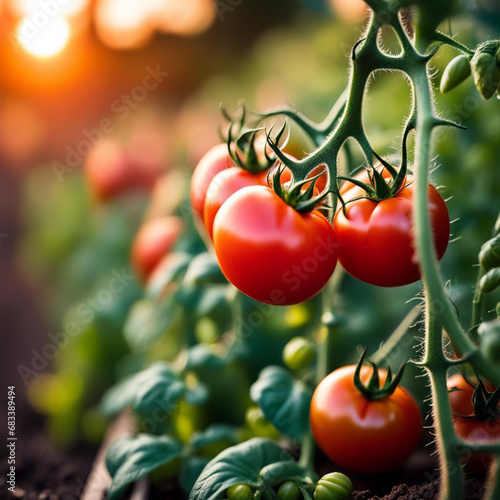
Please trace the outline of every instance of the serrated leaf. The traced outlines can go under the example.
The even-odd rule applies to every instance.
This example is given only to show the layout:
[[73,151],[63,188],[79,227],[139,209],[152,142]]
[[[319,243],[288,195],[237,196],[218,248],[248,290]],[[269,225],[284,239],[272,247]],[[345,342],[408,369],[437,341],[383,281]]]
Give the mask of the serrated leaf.
[[147,475],[156,468],[180,456],[182,451],[182,444],[169,436],[156,436],[145,434],[138,434],[137,436],[120,438],[111,444],[106,455],[106,465],[112,478],[112,483],[107,493],[107,498],[111,500],[120,498],[128,485]]
[[225,450],[207,464],[190,493],[189,500],[219,500],[223,498],[227,489],[236,484],[243,483],[247,484],[255,489],[267,486],[260,473],[264,467],[277,462],[288,462],[295,463],[290,454],[273,441],[261,438],[254,438]]
[[252,385],[250,394],[252,399],[259,405],[266,419],[270,421],[272,425],[282,433],[292,438],[300,441],[309,428],[309,412],[312,392],[303,382],[296,380],[286,369],[276,366],[270,366],[261,372],[257,381]]
[[124,328],[124,335],[132,350],[137,351],[144,351],[151,347],[169,328],[175,320],[177,311],[175,301],[169,297],[161,300],[147,299],[139,300],[133,305],[127,318]]
[[102,412],[107,415],[115,414],[130,405],[134,411],[151,411],[159,407],[166,409],[172,408],[180,399],[185,394],[186,388],[185,384],[177,375],[173,373],[169,366],[163,362],[159,362],[152,365],[148,368],[126,379],[114,386],[105,393],[102,399],[100,407]]

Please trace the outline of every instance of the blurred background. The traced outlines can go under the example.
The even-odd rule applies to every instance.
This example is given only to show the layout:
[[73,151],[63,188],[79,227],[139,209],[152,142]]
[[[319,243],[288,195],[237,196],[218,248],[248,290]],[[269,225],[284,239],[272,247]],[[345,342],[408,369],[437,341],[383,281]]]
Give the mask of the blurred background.
[[[98,444],[107,424],[93,408],[100,394],[120,372],[120,363],[129,348],[121,335],[125,313],[142,292],[134,281],[108,306],[94,309],[84,332],[52,355],[48,349],[76,305],[89,304],[113,273],[129,265],[130,241],[154,198],[153,211],[181,204],[191,172],[202,155],[218,141],[219,103],[234,111],[243,99],[252,109],[264,110],[289,103],[319,122],[346,86],[349,50],[362,31],[367,12],[361,0],[274,0],[0,0],[0,314],[2,387],[15,383],[20,433],[45,433],[64,450],[80,441]],[[443,274],[450,279],[451,293],[467,324],[478,249],[487,238],[498,211],[500,140],[500,103],[495,99],[483,103],[469,81],[436,102],[443,115],[467,125],[468,131],[444,130],[437,135],[436,184],[441,185],[452,216],[454,240],[443,261]],[[399,290],[376,290],[347,278],[344,309],[351,315],[349,328],[355,343],[376,346],[400,321],[419,285]],[[374,148],[383,155],[397,152],[402,122],[410,107],[410,88],[400,74],[377,75],[368,91],[364,121]],[[445,28],[471,47],[489,37],[499,37],[500,8],[495,0],[477,0]],[[435,59],[437,76],[454,54],[444,48]],[[296,149],[308,152],[308,143],[297,132]],[[133,173],[133,182],[119,178],[124,165]],[[0,414],[4,414],[6,399],[0,396]],[[391,33],[383,43],[392,48]]]

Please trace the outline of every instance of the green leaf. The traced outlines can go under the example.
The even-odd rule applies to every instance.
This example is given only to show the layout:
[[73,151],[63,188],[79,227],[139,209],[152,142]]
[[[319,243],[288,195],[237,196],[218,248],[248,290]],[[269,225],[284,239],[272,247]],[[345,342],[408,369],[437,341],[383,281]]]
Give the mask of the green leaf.
[[184,459],[180,470],[179,477],[179,481],[181,486],[185,493],[189,495],[194,485],[201,474],[203,470],[210,460],[208,458],[200,457],[189,457]]
[[164,264],[159,272],[155,272],[154,279],[148,283],[148,287],[146,292],[146,296],[153,299],[158,297],[164,290],[167,285],[179,279],[186,270],[193,258],[189,253],[183,252],[177,252],[172,254],[168,257],[168,261]]
[[276,443],[268,439],[255,438],[227,449],[221,453],[207,464],[190,493],[189,500],[218,500],[223,498],[227,489],[236,484],[242,483],[247,484],[255,489],[259,488],[262,490],[269,486],[261,476],[261,470],[266,467],[277,462],[286,462],[295,463],[290,454],[284,450]]
[[168,436],[156,436],[145,434],[140,434],[133,437],[123,437],[112,443],[108,450],[106,457],[106,465],[112,478],[112,483],[106,496],[110,500],[118,498],[123,494],[127,486],[148,474],[158,467],[180,456],[182,451],[182,444]]
[[110,389],[104,395],[100,407],[102,412],[107,415],[115,414],[130,405],[134,411],[151,411],[157,408],[168,410],[173,408],[185,393],[186,389],[185,383],[174,373],[166,363],[159,362],[152,365],[148,368],[122,381]]
[[283,434],[300,441],[309,428],[309,411],[312,395],[312,391],[302,382],[294,379],[292,375],[283,367],[271,366],[261,372],[257,381],[252,385],[250,394],[253,401],[259,404],[266,419]]
[[188,447],[194,452],[214,443],[225,441],[235,445],[238,441],[236,428],[230,425],[216,424],[209,427],[205,430],[194,433],[189,442]]
[[227,364],[226,359],[221,357],[214,353],[210,346],[203,344],[199,344],[189,349],[188,353],[188,357],[186,365],[186,370],[194,370],[205,367],[216,368],[222,368]]
[[196,256],[191,262],[184,277],[184,284],[190,286],[194,285],[215,284],[227,284],[227,281],[221,271],[216,259],[207,251]]
[[177,309],[175,301],[170,297],[161,300],[147,299],[139,300],[132,306],[124,327],[124,335],[132,350],[137,351],[145,351],[155,343],[169,328],[176,318]]

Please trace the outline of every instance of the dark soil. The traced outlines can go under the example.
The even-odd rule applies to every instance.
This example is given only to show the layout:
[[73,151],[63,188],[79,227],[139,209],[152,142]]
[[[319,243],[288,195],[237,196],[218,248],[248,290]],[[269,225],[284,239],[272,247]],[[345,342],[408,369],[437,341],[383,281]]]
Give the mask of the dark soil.
[[[5,458],[0,459],[0,499],[59,500],[76,500],[80,497],[98,450],[86,447],[78,447],[66,453],[59,451],[41,433],[18,441],[16,468],[16,490],[15,495],[7,491],[6,478],[7,466]],[[434,458],[429,457],[429,449],[421,448],[412,458],[405,468],[390,474],[380,474],[372,476],[349,474],[355,486],[355,490],[351,497],[352,500],[434,500],[437,496],[439,488]],[[182,500],[187,498],[176,483],[150,486],[149,500]],[[483,495],[485,482],[483,478],[469,477],[466,482],[467,500],[479,500]],[[319,456],[319,473],[323,474],[338,469]]]
[[[436,499],[439,492],[439,481],[436,480],[430,483],[422,485],[409,486],[405,484],[394,486],[389,494],[381,497],[377,496],[373,496],[373,493],[369,491],[356,491],[351,495],[350,499],[355,500],[432,500]],[[485,482],[477,478],[472,477],[467,479],[465,484],[467,500],[480,500],[484,492]]]
[[60,451],[42,434],[31,436],[24,436],[17,441],[16,460],[16,484],[15,493],[8,492],[6,483],[7,465],[4,455],[0,460],[0,499],[9,499],[13,498],[35,500],[76,500],[80,498],[97,450],[82,446],[65,453]]

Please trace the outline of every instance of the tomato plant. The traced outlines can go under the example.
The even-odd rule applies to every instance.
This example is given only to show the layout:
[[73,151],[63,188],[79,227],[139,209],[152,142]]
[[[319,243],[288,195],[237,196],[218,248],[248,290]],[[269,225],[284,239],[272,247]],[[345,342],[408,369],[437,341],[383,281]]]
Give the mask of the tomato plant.
[[[414,192],[414,178],[408,175],[402,189],[393,197],[378,201],[359,197],[365,194],[359,186],[343,186],[341,192],[346,209],[339,209],[335,217],[334,228],[340,243],[339,258],[341,264],[348,273],[364,282],[379,286],[399,286],[411,283],[421,278],[418,263],[415,257],[415,247],[412,227],[413,213],[412,199]],[[435,247],[438,258],[443,256],[448,245],[450,230],[450,221],[447,207],[443,199],[434,186],[428,185],[428,212],[431,219]]]
[[[312,432],[318,445],[329,458],[347,470],[368,473],[376,473],[392,470],[402,466],[416,448],[422,435],[422,421],[418,405],[409,393],[403,387],[397,387],[392,394],[371,400],[354,385],[355,364],[337,369],[319,383],[312,398],[310,416]],[[360,375],[362,383],[367,383],[370,376],[370,368],[363,366]],[[384,370],[379,370],[378,376],[384,384],[388,373]]]
[[214,226],[214,246],[221,269],[230,282],[247,295],[264,303],[280,305],[292,304],[304,301],[316,295],[324,286],[334,271],[337,261],[337,243],[334,231],[324,216],[317,212],[301,214],[278,197],[270,188],[256,186],[243,189],[231,197],[221,208],[215,219]]

